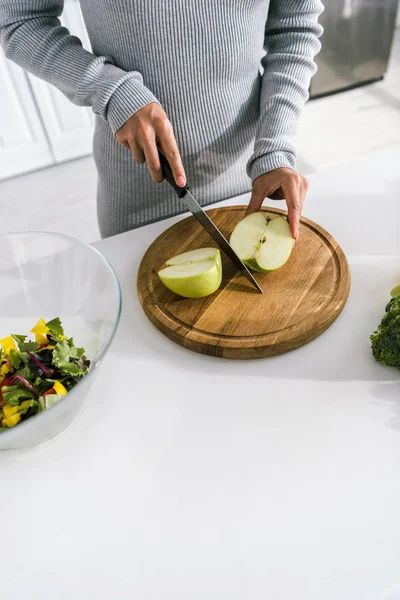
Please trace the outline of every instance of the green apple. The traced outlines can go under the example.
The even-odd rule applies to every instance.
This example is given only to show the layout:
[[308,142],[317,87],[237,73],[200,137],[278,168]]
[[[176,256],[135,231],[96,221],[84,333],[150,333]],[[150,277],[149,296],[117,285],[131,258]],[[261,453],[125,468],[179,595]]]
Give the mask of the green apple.
[[166,263],[167,266],[159,271],[158,274],[162,282],[168,289],[181,296],[188,298],[201,298],[212,294],[220,287],[222,280],[222,263],[220,250],[216,248],[202,248],[183,253],[170,259]]
[[289,258],[293,247],[293,240],[287,220],[280,216],[270,219],[262,212],[256,212],[246,217],[240,221],[233,231],[230,238],[230,244],[244,263],[252,270],[260,272],[267,272],[276,270],[283,266]]

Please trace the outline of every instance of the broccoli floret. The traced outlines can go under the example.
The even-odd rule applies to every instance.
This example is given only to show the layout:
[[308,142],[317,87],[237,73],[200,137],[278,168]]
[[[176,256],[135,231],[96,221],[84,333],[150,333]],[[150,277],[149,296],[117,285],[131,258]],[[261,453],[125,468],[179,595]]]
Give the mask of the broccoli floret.
[[400,368],[400,295],[391,299],[386,307],[386,311],[378,328],[371,336],[372,348],[372,352],[375,359],[385,365]]

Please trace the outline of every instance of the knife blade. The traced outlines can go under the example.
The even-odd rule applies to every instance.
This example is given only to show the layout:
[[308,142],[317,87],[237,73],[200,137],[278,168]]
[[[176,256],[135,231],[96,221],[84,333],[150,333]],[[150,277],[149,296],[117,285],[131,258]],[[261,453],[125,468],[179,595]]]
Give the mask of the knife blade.
[[229,243],[207,214],[198,203],[190,192],[188,185],[181,187],[176,184],[170,165],[163,151],[158,147],[159,156],[163,175],[166,180],[173,188],[181,200],[192,214],[227,256],[260,293],[263,293],[261,288],[247,267],[242,261]]

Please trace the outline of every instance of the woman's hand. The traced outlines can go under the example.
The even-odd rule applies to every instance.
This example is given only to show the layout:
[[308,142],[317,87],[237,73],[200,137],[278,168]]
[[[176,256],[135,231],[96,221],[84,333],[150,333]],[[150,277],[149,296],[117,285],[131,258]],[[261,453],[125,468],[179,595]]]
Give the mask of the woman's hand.
[[156,143],[160,146],[167,157],[177,184],[182,188],[186,183],[186,178],[180,155],[171,124],[165,112],[159,104],[153,102],[147,105],[132,115],[116,133],[115,137],[120,144],[131,150],[134,160],[141,165],[146,162],[153,180],[159,183],[163,182],[163,177]]
[[248,214],[259,211],[265,198],[280,199],[285,199],[288,210],[288,219],[292,235],[295,240],[298,238],[299,232],[300,218],[306,194],[308,190],[308,184],[307,179],[291,169],[287,168],[278,168],[255,179],[253,183],[252,194],[247,213]]

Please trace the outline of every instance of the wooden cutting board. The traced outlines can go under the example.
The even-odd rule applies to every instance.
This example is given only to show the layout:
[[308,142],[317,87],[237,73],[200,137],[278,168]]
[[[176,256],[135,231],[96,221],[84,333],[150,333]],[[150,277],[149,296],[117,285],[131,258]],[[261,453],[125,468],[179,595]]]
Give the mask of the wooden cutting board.
[[[138,294],[145,313],[153,324],[170,339],[187,348],[204,354],[227,358],[246,359],[272,356],[292,350],[310,341],[324,332],[340,314],[348,298],[350,283],[349,265],[342,250],[330,234],[308,219],[302,218],[299,239],[287,263],[278,271],[265,274],[254,274],[264,293],[260,294],[254,289],[244,276],[240,275],[230,261],[223,255],[223,281],[219,290],[211,296],[201,299],[185,299],[177,296],[164,287],[158,278],[157,271],[164,266],[166,260],[180,253],[197,248],[215,246],[214,242],[193,217],[189,217],[175,224],[159,236],[148,249],[140,265],[138,276]],[[234,227],[245,215],[246,207],[242,206],[220,207],[206,212],[228,239]],[[278,209],[266,208],[262,211],[272,217],[286,213]]]

